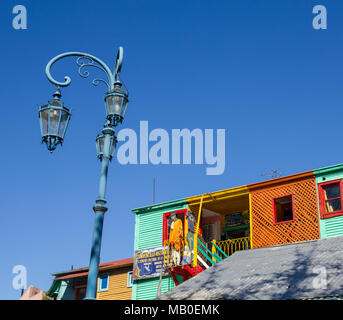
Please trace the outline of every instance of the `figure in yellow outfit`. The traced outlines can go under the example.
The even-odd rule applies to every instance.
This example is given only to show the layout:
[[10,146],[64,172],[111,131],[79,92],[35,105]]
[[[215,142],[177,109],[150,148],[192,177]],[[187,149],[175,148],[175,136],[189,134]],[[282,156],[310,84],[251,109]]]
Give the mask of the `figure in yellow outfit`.
[[180,260],[181,252],[183,252],[183,245],[182,241],[183,237],[183,227],[182,220],[177,218],[175,213],[172,213],[170,217],[172,222],[171,225],[169,237],[169,243],[171,247],[172,253],[172,257],[174,265],[180,265]]

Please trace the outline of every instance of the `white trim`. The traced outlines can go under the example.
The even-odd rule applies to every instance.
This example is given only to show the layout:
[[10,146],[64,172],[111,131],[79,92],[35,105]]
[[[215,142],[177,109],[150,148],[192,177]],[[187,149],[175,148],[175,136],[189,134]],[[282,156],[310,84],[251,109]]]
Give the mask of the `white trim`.
[[[104,273],[98,276],[98,289],[97,291],[99,292],[108,291],[109,283],[109,273]],[[101,288],[101,285],[102,281],[101,277],[107,277],[107,287],[105,288]]]
[[197,255],[198,260],[204,265],[207,270],[209,267],[199,255]]
[[127,271],[127,286],[128,288],[132,287],[133,281],[132,279],[133,271],[129,271],[128,273]]

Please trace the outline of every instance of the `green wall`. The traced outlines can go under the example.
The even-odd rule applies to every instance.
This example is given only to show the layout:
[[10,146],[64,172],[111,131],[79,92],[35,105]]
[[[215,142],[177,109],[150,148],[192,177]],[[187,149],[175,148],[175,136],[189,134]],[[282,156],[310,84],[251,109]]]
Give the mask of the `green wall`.
[[[163,214],[167,212],[184,209],[188,207],[188,205],[185,199],[173,201],[164,203],[132,210],[132,212],[136,214],[135,221],[135,227],[134,250],[139,250],[157,247],[163,245]],[[133,281],[132,292],[132,300],[151,300],[156,298],[160,277],[156,278],[152,278],[141,280],[137,280]],[[161,286],[161,292],[162,294],[172,289],[175,285],[171,276],[162,277]]]
[[[343,236],[343,216],[339,216],[325,219],[320,219],[320,234],[321,238],[335,237],[339,236]],[[314,171],[316,178],[317,188],[318,210],[320,216],[319,196],[318,191],[318,184],[321,183],[343,178],[343,163],[338,165],[332,166],[319,169]]]
[[[157,294],[159,283],[159,278],[151,278],[149,279],[139,280],[134,282],[133,286],[132,299],[135,300],[151,300],[155,299]],[[166,276],[168,277],[163,277],[161,283],[161,292],[162,294],[174,288],[175,287],[174,282],[171,276]]]

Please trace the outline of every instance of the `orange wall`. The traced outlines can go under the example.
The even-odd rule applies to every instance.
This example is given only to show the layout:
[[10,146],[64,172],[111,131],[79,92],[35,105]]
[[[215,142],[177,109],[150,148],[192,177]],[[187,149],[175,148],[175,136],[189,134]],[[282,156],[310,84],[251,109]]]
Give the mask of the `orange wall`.
[[99,292],[97,292],[96,300],[131,300],[132,291],[132,287],[127,288],[127,273],[132,270],[132,266],[128,267],[109,270],[109,281],[108,290]]
[[[251,205],[252,227],[252,242],[254,248],[311,240],[320,238],[316,187],[315,178],[311,175],[310,177],[302,178],[289,182],[279,183],[275,185],[271,185],[251,190]],[[293,194],[293,199],[294,221],[280,224],[274,224],[273,199],[284,196]]]

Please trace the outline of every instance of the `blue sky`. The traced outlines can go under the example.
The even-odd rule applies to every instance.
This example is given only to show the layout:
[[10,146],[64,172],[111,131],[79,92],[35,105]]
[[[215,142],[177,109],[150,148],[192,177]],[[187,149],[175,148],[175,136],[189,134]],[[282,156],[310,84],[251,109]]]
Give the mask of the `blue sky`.
[[[226,128],[226,170],[222,176],[206,176],[205,165],[121,165],[113,161],[109,170],[107,196],[109,209],[105,217],[101,262],[130,257],[133,253],[134,219],[131,209],[152,204],[152,178],[156,177],[156,201],[161,202],[263,180],[262,174],[276,168],[285,175],[341,163],[343,156],[342,141],[343,59],[343,5],[342,1],[309,0],[151,1],[71,1],[0,1],[1,73],[1,171],[0,278],[0,299],[18,299],[21,292],[12,289],[12,267],[23,264],[27,269],[28,283],[47,291],[53,278],[50,273],[88,265],[93,221],[92,207],[97,196],[100,165],[96,157],[94,139],[104,123],[103,86],[92,88],[90,80],[79,78],[74,58],[57,64],[52,71],[56,79],[63,80],[64,74],[72,77],[72,85],[62,90],[64,104],[74,109],[63,146],[51,155],[40,141],[37,108],[51,98],[54,88],[47,80],[44,71],[46,63],[54,56],[66,51],[83,51],[97,56],[113,68],[117,47],[124,46],[124,62],[121,76],[129,89],[131,99],[122,128],[139,129],[139,121],[148,119],[150,129],[163,128],[169,132],[174,128]],[[312,7],[318,4],[326,5],[328,13],[328,30],[314,30],[312,26]],[[12,26],[12,8],[18,4],[26,5],[28,30],[14,30]]]

